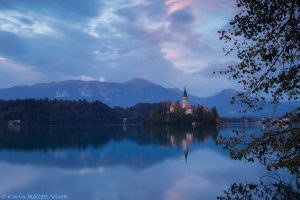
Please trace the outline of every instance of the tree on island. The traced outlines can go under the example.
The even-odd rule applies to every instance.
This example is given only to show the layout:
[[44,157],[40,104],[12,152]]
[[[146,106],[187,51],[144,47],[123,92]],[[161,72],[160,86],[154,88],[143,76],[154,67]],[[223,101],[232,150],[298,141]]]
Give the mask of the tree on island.
[[219,119],[219,115],[215,107],[209,110],[203,109],[203,107],[199,106],[197,106],[193,112],[194,113],[188,114],[187,114],[185,109],[181,107],[176,107],[174,111],[175,112],[170,112],[169,109],[169,104],[160,104],[162,105],[158,107],[151,112],[149,116],[145,121],[145,124],[164,124],[185,125],[190,125],[194,122],[205,125],[215,125],[217,122],[218,117]]
[[[245,92],[237,94],[233,99],[233,103],[239,101],[247,105],[247,109],[258,110],[264,109],[262,102],[266,102],[268,98],[275,104],[283,100],[298,100],[300,88],[300,0],[276,0],[272,1],[266,0],[236,0],[239,11],[234,18],[224,30],[219,31],[221,40],[224,40],[228,48],[223,49],[227,55],[233,54],[237,56],[239,60],[238,64],[229,66],[226,70],[221,72],[221,74],[229,75],[232,79],[242,84]],[[218,143],[230,150],[231,157],[235,159],[245,159],[249,161],[253,161],[257,159],[266,166],[268,170],[274,170],[279,168],[288,169],[290,173],[296,174],[296,185],[299,185],[300,157],[300,107],[292,112],[286,114],[280,118],[271,120],[261,135],[253,135],[249,136],[238,132],[236,137],[227,138],[221,137]]]

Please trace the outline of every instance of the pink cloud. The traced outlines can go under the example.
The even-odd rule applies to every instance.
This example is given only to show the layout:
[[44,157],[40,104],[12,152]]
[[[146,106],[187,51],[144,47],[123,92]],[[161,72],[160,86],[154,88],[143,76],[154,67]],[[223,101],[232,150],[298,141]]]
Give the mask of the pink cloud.
[[195,3],[195,0],[165,0],[165,3],[168,7],[168,15],[171,14],[176,11],[192,5]]
[[171,190],[166,192],[166,196],[165,199],[167,200],[171,199],[169,200],[182,200],[184,199],[183,195],[179,192],[177,191]]
[[234,1],[222,0],[177,0],[165,0],[165,4],[167,5],[168,9],[167,15],[168,14],[169,15],[178,10],[183,9],[190,6],[196,7],[201,10],[204,11],[216,11],[221,9],[223,10],[224,9],[230,11],[234,11],[235,7]]

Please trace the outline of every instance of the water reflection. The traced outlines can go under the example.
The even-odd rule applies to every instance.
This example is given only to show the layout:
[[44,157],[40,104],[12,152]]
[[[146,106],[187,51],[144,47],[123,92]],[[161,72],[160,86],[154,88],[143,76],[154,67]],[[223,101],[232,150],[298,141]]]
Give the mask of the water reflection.
[[[261,166],[230,160],[222,148],[215,145],[215,140],[219,134],[230,134],[230,128],[224,129],[219,129],[215,127],[209,127],[193,128],[189,126],[150,127],[132,126],[92,126],[86,127],[80,126],[54,127],[23,127],[18,131],[13,131],[5,127],[0,127],[0,194],[5,193],[55,193],[68,194],[71,199],[179,199],[214,199],[224,191],[232,182],[249,180],[256,181],[258,176],[262,171]],[[260,128],[258,127],[248,128],[250,132]]]
[[213,126],[200,127],[180,126],[153,126],[149,127],[145,127],[153,137],[159,138],[159,139],[161,143],[160,144],[164,146],[171,146],[179,148],[182,147],[182,151],[185,157],[186,162],[187,160],[188,154],[190,146],[194,143],[202,143],[206,142],[210,138],[214,140],[216,140],[218,133],[217,129]]
[[105,166],[112,165],[125,165],[134,168],[145,168],[169,158],[175,158],[184,155],[186,160],[189,152],[197,149],[201,146],[191,146],[194,144],[205,142],[209,138],[216,139],[218,133],[216,129],[212,127],[193,129],[187,126],[173,127],[152,127],[130,126],[99,126],[90,126],[86,127],[78,126],[70,126],[66,127],[23,127],[19,133],[2,127],[0,131],[0,159],[13,163],[29,163],[38,165],[74,168]]

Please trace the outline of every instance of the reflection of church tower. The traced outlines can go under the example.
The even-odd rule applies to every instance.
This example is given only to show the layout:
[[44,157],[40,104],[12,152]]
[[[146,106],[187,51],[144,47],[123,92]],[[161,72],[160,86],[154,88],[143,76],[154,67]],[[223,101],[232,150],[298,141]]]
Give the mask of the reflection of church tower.
[[184,92],[182,98],[182,108],[186,108],[188,104],[188,102],[186,89],[184,86]]
[[185,158],[185,159],[187,163],[187,159],[189,148],[189,146],[186,140],[184,139],[182,142],[183,147],[183,151]]

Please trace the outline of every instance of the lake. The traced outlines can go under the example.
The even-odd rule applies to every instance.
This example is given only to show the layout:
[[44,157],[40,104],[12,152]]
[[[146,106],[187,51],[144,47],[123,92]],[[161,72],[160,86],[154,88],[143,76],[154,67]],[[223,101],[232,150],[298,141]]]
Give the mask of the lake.
[[146,127],[130,125],[116,125],[112,126],[68,126],[0,128],[0,199],[52,199],[92,200],[117,199],[164,199],[168,200],[187,199],[215,199],[230,187],[231,182],[258,181],[260,176],[265,173],[264,168],[257,163],[252,163],[230,160],[227,152],[215,144],[215,140],[221,135],[230,135],[232,129],[243,129],[248,132],[258,132],[262,127],[254,126],[205,127],[200,128],[167,126],[163,127]]

